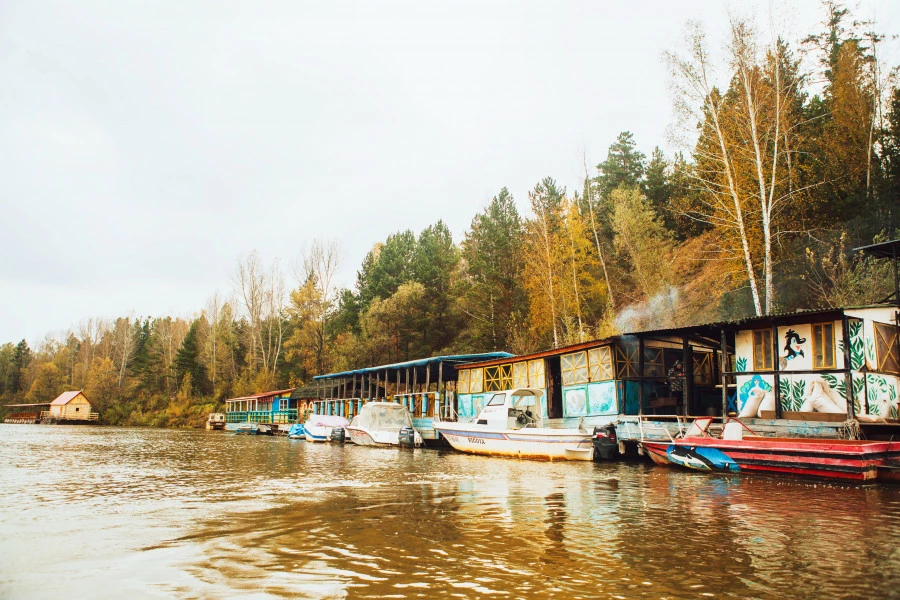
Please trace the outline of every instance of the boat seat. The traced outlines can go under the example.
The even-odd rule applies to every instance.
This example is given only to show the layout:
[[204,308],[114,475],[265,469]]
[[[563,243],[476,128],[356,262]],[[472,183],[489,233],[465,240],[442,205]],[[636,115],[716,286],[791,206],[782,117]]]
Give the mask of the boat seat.
[[732,421],[727,423],[726,423],[722,431],[721,439],[726,440],[743,440],[743,428],[741,424],[737,422]]

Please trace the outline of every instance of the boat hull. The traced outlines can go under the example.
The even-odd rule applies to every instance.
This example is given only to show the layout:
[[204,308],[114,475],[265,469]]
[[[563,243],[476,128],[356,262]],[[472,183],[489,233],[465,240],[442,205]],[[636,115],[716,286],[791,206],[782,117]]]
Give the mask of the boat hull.
[[[351,425],[346,428],[350,441],[361,446],[400,446],[399,432],[391,430],[370,430],[360,427]],[[423,444],[422,436],[417,432],[415,432],[416,446]]]
[[891,445],[890,442],[788,438],[761,438],[737,440],[721,440],[712,438],[693,437],[669,442],[643,441],[642,446],[655,462],[665,461],[670,464],[702,471],[753,472],[782,473],[836,479],[863,481],[872,480],[877,477],[879,465],[883,465]]
[[554,460],[593,460],[593,445],[591,435],[582,431],[570,429],[538,429],[502,430],[490,429],[471,424],[453,423],[437,423],[435,428],[448,442],[456,450],[468,453],[487,455]]
[[306,424],[304,427],[306,440],[310,442],[327,442],[331,433],[332,427],[328,426],[315,426]]

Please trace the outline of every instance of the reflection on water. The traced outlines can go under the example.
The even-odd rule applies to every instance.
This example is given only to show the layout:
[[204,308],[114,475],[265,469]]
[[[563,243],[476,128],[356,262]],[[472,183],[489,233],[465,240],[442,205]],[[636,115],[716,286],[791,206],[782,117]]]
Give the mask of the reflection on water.
[[212,597],[235,596],[321,598],[450,597],[693,598],[707,596],[756,597],[887,597],[900,594],[900,488],[836,486],[815,482],[687,473],[638,464],[547,463],[468,456],[446,451],[342,447],[277,438],[237,436],[219,432],[2,425],[0,429],[0,597]]

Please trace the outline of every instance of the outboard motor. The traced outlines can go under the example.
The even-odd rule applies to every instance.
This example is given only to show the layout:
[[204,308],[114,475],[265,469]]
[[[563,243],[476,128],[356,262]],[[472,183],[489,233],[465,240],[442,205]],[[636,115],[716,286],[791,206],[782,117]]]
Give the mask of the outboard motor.
[[411,427],[405,426],[399,430],[398,438],[400,447],[415,447],[415,430]]
[[609,424],[602,427],[595,427],[594,430],[592,440],[594,448],[594,460],[611,460],[615,458],[619,455],[618,442],[614,424]]
[[344,427],[334,427],[331,431],[330,441],[335,443],[344,444],[346,437],[346,433]]

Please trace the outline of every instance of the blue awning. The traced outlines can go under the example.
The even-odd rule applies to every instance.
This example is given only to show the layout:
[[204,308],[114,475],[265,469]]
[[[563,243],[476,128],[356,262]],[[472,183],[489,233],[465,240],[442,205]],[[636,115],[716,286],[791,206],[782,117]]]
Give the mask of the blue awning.
[[509,358],[515,356],[507,352],[489,352],[487,353],[467,354],[440,356],[403,362],[335,373],[316,376],[312,379],[317,380],[339,378],[377,372],[387,370],[399,370],[411,367],[417,367],[446,362],[454,364],[473,362],[503,358]]

